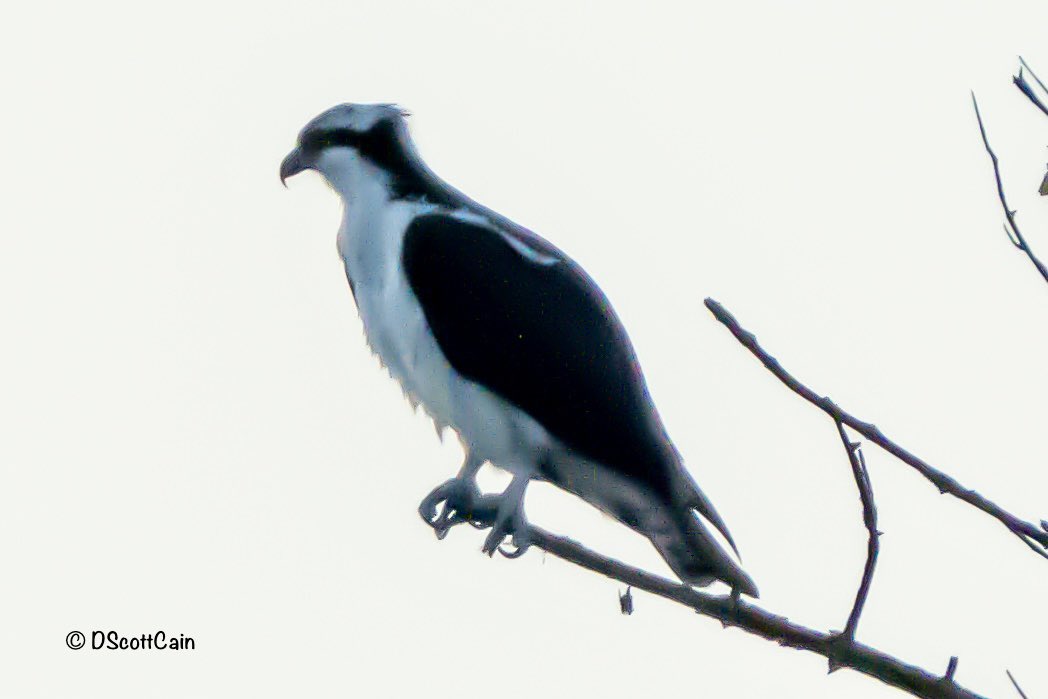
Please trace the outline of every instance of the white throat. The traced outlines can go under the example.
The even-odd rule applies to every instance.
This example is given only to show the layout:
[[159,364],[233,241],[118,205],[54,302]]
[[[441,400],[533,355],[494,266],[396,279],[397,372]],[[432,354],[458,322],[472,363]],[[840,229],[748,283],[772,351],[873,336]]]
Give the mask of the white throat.
[[329,148],[321,155],[316,169],[339,194],[347,207],[363,204],[373,204],[390,198],[390,179],[388,173],[363,158],[354,150],[347,148]]
[[[349,148],[333,148],[323,153],[316,167],[343,201],[343,214],[337,240],[337,246],[350,280],[362,297],[366,297],[370,290],[382,285],[388,278],[391,267],[399,257],[400,234],[406,222],[394,223],[391,230],[390,213],[402,209],[393,199],[389,174]],[[358,297],[358,304],[365,299]]]

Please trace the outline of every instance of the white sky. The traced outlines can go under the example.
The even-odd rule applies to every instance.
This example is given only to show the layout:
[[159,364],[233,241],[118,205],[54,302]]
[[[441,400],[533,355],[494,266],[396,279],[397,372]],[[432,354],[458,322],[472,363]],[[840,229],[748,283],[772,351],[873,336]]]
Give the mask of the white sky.
[[[435,170],[470,195],[543,234],[588,267],[628,326],[671,436],[729,524],[768,609],[819,628],[842,628],[862,569],[866,538],[848,465],[831,422],[775,381],[700,305],[706,295],[719,299],[797,376],[960,480],[1029,520],[1048,516],[1044,423],[1048,404],[1048,287],[1007,239],[967,93],[975,87],[1023,230],[1048,260],[1048,199],[1036,196],[1048,152],[1048,124],[1009,83],[1019,53],[1048,78],[1048,3],[1017,3],[590,3],[337,3],[20,4],[0,25],[4,83],[0,283],[3,342],[0,461],[0,695],[7,697],[328,697],[438,695],[888,697],[895,691],[847,670],[827,677],[823,658],[782,649],[638,592],[633,617],[618,614],[616,584],[534,552],[515,562],[481,556],[482,533],[460,528],[439,544],[414,512],[420,498],[459,467],[454,439],[442,447],[369,354],[334,248],[339,202],[313,174],[279,187],[277,166],[306,120],[338,101],[395,101],[410,109],[418,147]],[[1031,697],[1048,695],[1044,663],[1048,566],[988,517],[938,493],[898,460],[866,447],[885,537],[860,639],[939,672],[959,654],[958,681],[991,696],[1014,696],[1003,671],[1011,667]],[[527,508],[534,521],[661,573],[667,571],[646,542],[564,495],[533,486]],[[186,633],[198,642],[191,653],[69,651],[63,640],[72,629]]]

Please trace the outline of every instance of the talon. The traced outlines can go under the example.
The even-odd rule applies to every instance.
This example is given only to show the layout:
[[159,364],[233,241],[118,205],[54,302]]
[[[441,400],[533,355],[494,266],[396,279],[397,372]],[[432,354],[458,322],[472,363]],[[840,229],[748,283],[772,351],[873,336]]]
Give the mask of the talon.
[[526,523],[522,523],[522,524],[513,535],[513,543],[514,547],[523,553],[525,551],[530,548],[532,544],[532,540]]
[[[451,527],[468,520],[462,513],[470,512],[478,496],[476,486],[470,479],[452,478],[438,486],[422,500],[418,508],[419,515],[429,526],[433,527],[438,537],[442,539]],[[439,514],[437,508],[442,505]]]
[[508,518],[498,517],[492,526],[491,531],[487,537],[482,547],[482,552],[492,557],[497,549],[505,555],[501,548],[502,544],[507,535],[513,534],[510,522]]
[[486,538],[481,550],[490,557],[492,557],[494,553],[499,547],[505,536],[505,532],[500,531],[501,528],[497,522],[493,527],[487,538]]
[[446,502],[449,496],[457,484],[455,479],[451,479],[438,486],[428,495],[423,499],[418,508],[418,512],[424,521],[432,526],[437,520],[437,506],[442,502]]
[[[491,530],[482,547],[482,552],[492,556],[497,549],[506,558],[516,558],[522,555],[530,543],[526,540],[527,524],[522,511],[522,500],[527,480],[523,478],[515,479],[503,494],[491,499],[498,502]],[[502,548],[503,539],[512,534],[514,550]]]
[[530,546],[530,543],[519,547],[514,540],[513,545],[515,547],[511,550],[507,549],[503,543],[499,545],[498,550],[501,555],[508,559],[515,559],[521,557],[527,550]]
[[455,524],[454,519],[455,512],[445,504],[439,515],[433,520],[428,522],[433,528],[438,540],[442,540],[450,529]]
[[500,544],[499,551],[504,557],[512,559],[519,558],[529,549],[532,544],[531,539],[527,532],[527,525],[521,521],[515,527],[512,537],[512,550],[507,550],[503,544]]

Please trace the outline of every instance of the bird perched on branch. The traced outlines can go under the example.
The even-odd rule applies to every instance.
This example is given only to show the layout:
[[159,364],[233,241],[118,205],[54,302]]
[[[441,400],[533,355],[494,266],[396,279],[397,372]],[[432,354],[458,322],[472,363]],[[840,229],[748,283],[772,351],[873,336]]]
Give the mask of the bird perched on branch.
[[[522,501],[529,480],[545,480],[579,497],[647,537],[683,583],[703,586],[720,579],[739,593],[757,597],[756,585],[706,528],[712,524],[735,550],[728,528],[685,468],[650,398],[630,340],[604,294],[573,260],[542,238],[468,198],[436,176],[421,160],[410,138],[403,110],[388,104],[342,104],[321,113],[301,130],[297,145],[280,165],[281,181],[307,169],[319,172],[343,199],[344,212],[337,243],[370,346],[413,403],[422,405],[440,430],[446,425],[456,431],[467,455],[458,476],[437,487],[420,505],[420,515],[440,533],[475,512],[489,512],[491,529],[482,550],[519,556],[529,545]],[[481,495],[474,476],[485,461],[511,472],[512,482],[501,495]],[[512,537],[513,549],[503,548],[506,537]]]

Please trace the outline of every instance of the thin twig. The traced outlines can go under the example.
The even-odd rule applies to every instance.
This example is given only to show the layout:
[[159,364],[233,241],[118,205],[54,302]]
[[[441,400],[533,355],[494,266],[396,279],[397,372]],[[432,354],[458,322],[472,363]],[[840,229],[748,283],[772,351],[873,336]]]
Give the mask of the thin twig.
[[1019,694],[1022,699],[1029,699],[1010,671],[1006,669],[1006,672],[1014,687]]
[[1048,116],[1048,108],[1040,98],[1036,94],[1030,85],[1025,81],[1023,70],[1028,71],[1040,87],[1043,92],[1048,93],[1048,89],[1031,68],[1025,62],[1021,55],[1019,58],[1021,65],[1018,76],[1013,76],[1013,82],[1028,98],[1036,106],[1044,113]]
[[1048,115],[1048,108],[1037,95],[1024,77],[1023,68],[1020,68],[1019,74],[1013,77],[1013,82],[1020,91],[1039,109],[1046,115]]
[[958,656],[952,656],[949,660],[946,672],[944,675],[943,679],[950,682],[954,681],[954,678],[958,663]]
[[1019,56],[1020,63],[1033,77],[1042,90],[1048,93],[1048,88],[1039,78],[1029,66],[1021,56]]
[[912,467],[933,484],[943,494],[950,494],[1000,521],[1004,526],[1040,556],[1048,558],[1048,528],[1042,528],[1018,518],[973,490],[963,487],[958,481],[932,466],[889,439],[874,425],[860,420],[842,409],[827,397],[818,395],[786,371],[776,359],[765,352],[759,345],[754,335],[742,328],[731,313],[713,299],[707,297],[705,304],[717,319],[729,329],[738,341],[760,360],[762,364],[791,390],[826,413],[836,422],[843,423]]
[[998,158],[990,146],[975,96],[973,91],[972,98],[983,142],[986,150],[992,160],[999,198],[1012,234],[1012,242],[1027,255],[1044,279],[1048,283],[1048,268],[1036,257],[1023,236],[1015,220],[1016,211],[1009,208],[1006,199],[1001,178]]
[[846,450],[860,496],[863,509],[863,521],[868,533],[868,547],[866,561],[860,585],[844,631],[841,635],[842,640],[850,643],[854,640],[857,626],[871,586],[879,550],[879,539],[880,533],[877,528],[877,514],[870,480],[864,457],[861,450],[861,445],[850,441],[842,422],[836,421],[838,432]]

